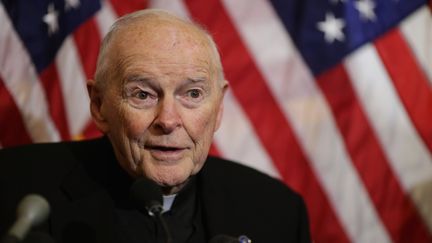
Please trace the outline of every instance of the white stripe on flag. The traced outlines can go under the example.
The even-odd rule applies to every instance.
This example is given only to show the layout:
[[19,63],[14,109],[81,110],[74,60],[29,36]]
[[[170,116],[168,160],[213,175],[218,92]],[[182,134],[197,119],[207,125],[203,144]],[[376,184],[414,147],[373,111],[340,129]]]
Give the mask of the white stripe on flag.
[[413,50],[418,60],[427,76],[431,86],[432,86],[432,50],[431,46],[432,42],[432,16],[430,8],[426,6],[424,6],[411,15],[406,20],[402,22],[401,27],[401,31]]
[[25,125],[33,142],[39,142],[60,141],[60,136],[52,120],[48,110],[48,105],[43,88],[39,79],[36,71],[27,52],[20,39],[16,33],[2,4],[0,4],[0,57],[1,75],[8,90],[13,97],[15,102],[21,113]]
[[69,127],[69,131],[72,137],[77,136],[82,133],[83,130],[91,117],[89,109],[89,100],[86,87],[86,80],[79,56],[72,36],[70,34],[64,41],[57,54],[55,62],[59,73],[59,80],[61,85],[62,95],[66,112],[67,119]]
[[[328,195],[334,209],[341,220],[352,242],[390,242],[389,236],[377,214],[365,188],[345,149],[344,143],[336,127],[330,110],[322,94],[316,85],[312,76],[302,61],[290,38],[269,3],[265,1],[256,1],[252,5],[248,0],[236,1],[225,0],[224,3],[245,43],[254,57],[255,61],[268,83],[286,117],[290,122],[303,148],[306,152],[318,178]],[[366,235],[364,229],[368,229]]]
[[224,158],[230,159],[256,169],[273,177],[280,178],[280,176],[271,159],[265,151],[258,138],[257,138],[249,121],[233,95],[232,92],[228,91],[225,96],[224,103],[224,111],[223,118],[220,129],[215,133],[215,143],[222,154]]
[[96,15],[96,22],[100,32],[101,39],[107,34],[111,26],[117,18],[117,16],[110,3],[110,1],[101,1],[101,8]]
[[151,0],[149,6],[151,8],[155,8],[164,9],[173,13],[174,13],[180,17],[182,17],[188,19],[190,18],[190,16],[186,6],[185,6],[183,1],[162,0]]
[[374,47],[370,45],[366,45],[355,52],[346,61],[346,67],[353,84],[353,86],[359,98],[375,132],[384,149],[385,153],[390,160],[390,163],[398,177],[405,191],[409,191],[417,184],[429,180],[432,176],[432,159],[430,154],[425,145],[413,127],[407,114],[387,73],[385,68],[378,55]]

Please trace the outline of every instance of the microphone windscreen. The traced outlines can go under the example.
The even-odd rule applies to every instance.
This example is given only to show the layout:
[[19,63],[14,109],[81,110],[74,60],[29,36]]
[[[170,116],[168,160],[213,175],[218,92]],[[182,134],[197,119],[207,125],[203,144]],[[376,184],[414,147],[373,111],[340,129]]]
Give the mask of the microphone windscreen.
[[20,202],[17,209],[17,217],[19,218],[24,217],[26,218],[30,221],[32,226],[39,224],[45,220],[48,216],[50,210],[49,205],[45,198],[39,195],[35,194],[30,194],[26,196],[20,201]]
[[48,217],[50,209],[48,202],[42,196],[35,194],[29,194],[22,199],[19,203],[17,207],[17,219],[9,230],[8,234],[17,238],[21,240],[25,237],[27,233],[32,227],[41,223]]
[[162,210],[162,204],[163,200],[161,187],[154,182],[148,179],[143,177],[136,180],[132,185],[130,189],[130,197],[132,201],[140,212],[149,213],[151,214],[155,212],[151,211],[156,208],[158,210]]

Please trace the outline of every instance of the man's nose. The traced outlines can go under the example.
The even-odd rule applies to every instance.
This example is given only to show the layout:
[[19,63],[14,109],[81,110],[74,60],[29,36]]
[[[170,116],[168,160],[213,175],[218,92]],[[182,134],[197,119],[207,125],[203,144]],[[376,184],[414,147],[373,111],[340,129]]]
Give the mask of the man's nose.
[[156,128],[160,129],[164,134],[170,133],[176,129],[176,128],[181,126],[181,118],[178,112],[175,100],[175,98],[169,97],[164,97],[159,104],[159,107],[156,119],[155,120],[155,124]]

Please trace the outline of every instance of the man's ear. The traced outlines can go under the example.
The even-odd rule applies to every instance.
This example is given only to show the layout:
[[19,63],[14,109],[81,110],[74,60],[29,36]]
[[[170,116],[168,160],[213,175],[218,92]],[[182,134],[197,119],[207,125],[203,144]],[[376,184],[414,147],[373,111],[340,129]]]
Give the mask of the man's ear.
[[216,121],[215,132],[219,129],[222,120],[224,105],[224,96],[229,86],[227,81],[224,81],[224,83],[222,89],[221,99],[218,110]]
[[96,85],[96,81],[94,80],[88,80],[87,83],[87,90],[89,95],[90,101],[90,111],[94,122],[98,128],[98,129],[104,133],[107,133],[109,128],[105,117],[103,111],[102,107],[103,103],[103,94],[99,86]]

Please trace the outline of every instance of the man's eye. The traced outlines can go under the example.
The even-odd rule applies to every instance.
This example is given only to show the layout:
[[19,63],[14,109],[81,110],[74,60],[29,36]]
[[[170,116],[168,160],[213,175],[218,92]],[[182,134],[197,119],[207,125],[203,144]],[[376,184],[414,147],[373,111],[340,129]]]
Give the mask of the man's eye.
[[139,91],[137,92],[136,92],[134,96],[137,98],[144,100],[145,99],[149,98],[149,93],[144,91]]
[[188,93],[190,97],[195,99],[200,98],[201,94],[200,90],[196,89],[191,89],[193,90],[189,90]]
[[140,109],[144,108],[148,108],[153,106],[158,103],[158,99],[157,94],[156,94],[151,91],[145,91],[141,89],[136,89],[127,94],[129,104],[130,104],[136,108]]

